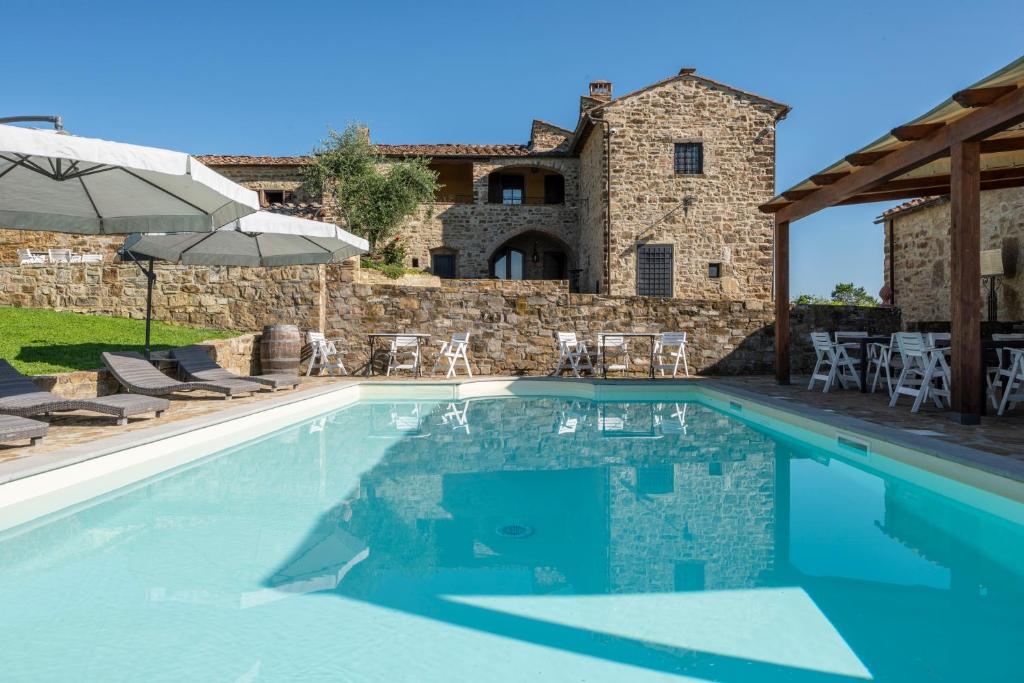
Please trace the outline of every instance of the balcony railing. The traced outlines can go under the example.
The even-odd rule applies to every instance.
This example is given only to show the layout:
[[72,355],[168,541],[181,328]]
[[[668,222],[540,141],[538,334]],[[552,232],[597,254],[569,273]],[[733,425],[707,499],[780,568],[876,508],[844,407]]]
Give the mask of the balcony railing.
[[474,195],[470,194],[439,193],[435,195],[435,202],[438,203],[466,204],[470,204],[474,203]]
[[500,204],[512,206],[523,205],[544,205],[555,206],[564,204],[564,200],[560,201],[546,201],[546,198],[542,196],[527,196],[520,199],[522,200],[511,201],[507,200],[501,201],[490,201],[489,204]]

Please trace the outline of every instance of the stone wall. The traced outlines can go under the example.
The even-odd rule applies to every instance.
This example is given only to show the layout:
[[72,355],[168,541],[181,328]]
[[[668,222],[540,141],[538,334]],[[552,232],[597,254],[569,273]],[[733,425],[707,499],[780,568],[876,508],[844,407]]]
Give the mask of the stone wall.
[[[893,246],[889,230],[885,230],[885,254],[893,254],[895,275],[894,304],[902,309],[907,324],[950,320],[950,274],[949,251],[950,209],[948,201],[939,201],[924,207],[895,214],[893,218],[895,241]],[[998,316],[1001,321],[1024,321],[1024,188],[984,191],[981,196],[982,250],[1002,249],[1006,276],[1000,279],[998,288],[999,302]],[[982,320],[987,319],[987,283],[979,283],[982,294]],[[885,284],[891,287],[888,263],[885,272]]]
[[[773,311],[759,301],[709,301],[571,294],[565,281],[446,280],[439,286],[410,286],[390,283],[353,281],[344,265],[279,268],[275,269],[211,268],[159,265],[154,298],[154,319],[194,326],[256,332],[265,324],[292,323],[303,329],[322,329],[345,341],[346,365],[354,371],[367,361],[366,333],[380,331],[418,331],[433,335],[432,347],[455,332],[470,331],[474,371],[484,374],[546,374],[555,367],[555,331],[574,331],[593,341],[598,331],[685,331],[690,334],[689,359],[692,370],[714,374],[769,373],[773,366]],[[0,266],[0,304],[139,318],[145,313],[145,280],[131,263],[101,266]],[[885,334],[899,329],[898,309],[819,306],[797,306],[792,313],[795,373],[809,370],[814,362],[807,335],[813,330],[863,330]],[[252,352],[248,348],[225,351],[225,361],[242,372]],[[645,342],[636,341],[638,354],[645,353]]]
[[[262,326],[283,320],[296,321],[304,327],[319,327],[321,271],[319,266],[297,266],[277,268],[191,267],[157,262],[153,302],[155,319],[196,327],[245,331],[259,330]],[[41,308],[133,318],[145,317],[146,279],[134,264],[117,263],[104,265],[50,265],[28,266],[0,265],[0,305]]]
[[[738,299],[767,301],[771,300],[773,219],[756,208],[774,195],[775,127],[780,107],[699,78],[681,78],[618,100],[600,111],[611,130],[609,157],[611,161],[610,196],[611,231],[610,252],[611,295],[636,294],[637,244],[672,244],[674,248],[674,296],[691,299]],[[683,175],[674,173],[674,143],[703,142],[703,175]],[[709,278],[709,263],[721,263],[721,278]]]

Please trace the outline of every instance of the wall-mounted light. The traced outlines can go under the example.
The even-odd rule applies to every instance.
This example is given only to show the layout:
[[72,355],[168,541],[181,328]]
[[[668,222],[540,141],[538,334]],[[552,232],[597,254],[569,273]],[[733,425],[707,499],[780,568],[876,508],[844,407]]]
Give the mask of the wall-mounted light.
[[682,200],[682,204],[684,211],[684,215],[688,216],[689,209],[696,203],[696,198],[691,196],[687,196]]
[[996,287],[996,278],[1004,274],[1003,262],[1001,249],[993,249],[981,251],[981,274],[983,278],[988,278],[989,289],[988,296],[988,320],[991,322],[997,321],[997,317],[998,305]]

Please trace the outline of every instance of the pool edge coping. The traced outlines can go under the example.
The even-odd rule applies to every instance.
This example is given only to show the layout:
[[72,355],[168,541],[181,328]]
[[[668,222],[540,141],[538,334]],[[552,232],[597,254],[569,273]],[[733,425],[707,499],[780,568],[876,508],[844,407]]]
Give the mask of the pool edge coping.
[[190,432],[291,405],[355,387],[370,386],[382,387],[453,386],[456,394],[461,385],[485,383],[543,383],[600,387],[671,387],[710,390],[748,401],[768,409],[825,424],[829,427],[884,442],[1024,484],[1024,461],[924,435],[909,433],[904,430],[822,409],[798,401],[782,400],[777,396],[743,388],[712,378],[651,380],[584,378],[489,376],[476,378],[379,380],[357,378],[287,393],[258,402],[164,424],[157,424],[126,433],[116,434],[91,443],[74,445],[51,452],[0,463],[0,486],[126,450],[170,439]]

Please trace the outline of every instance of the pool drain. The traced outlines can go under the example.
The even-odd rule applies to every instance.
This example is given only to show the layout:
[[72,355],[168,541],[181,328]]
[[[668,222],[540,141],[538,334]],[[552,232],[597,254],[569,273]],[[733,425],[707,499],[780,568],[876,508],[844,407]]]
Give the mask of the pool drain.
[[496,529],[496,533],[500,536],[507,538],[525,538],[531,536],[533,533],[533,529],[526,525],[515,523],[505,525],[501,526]]

